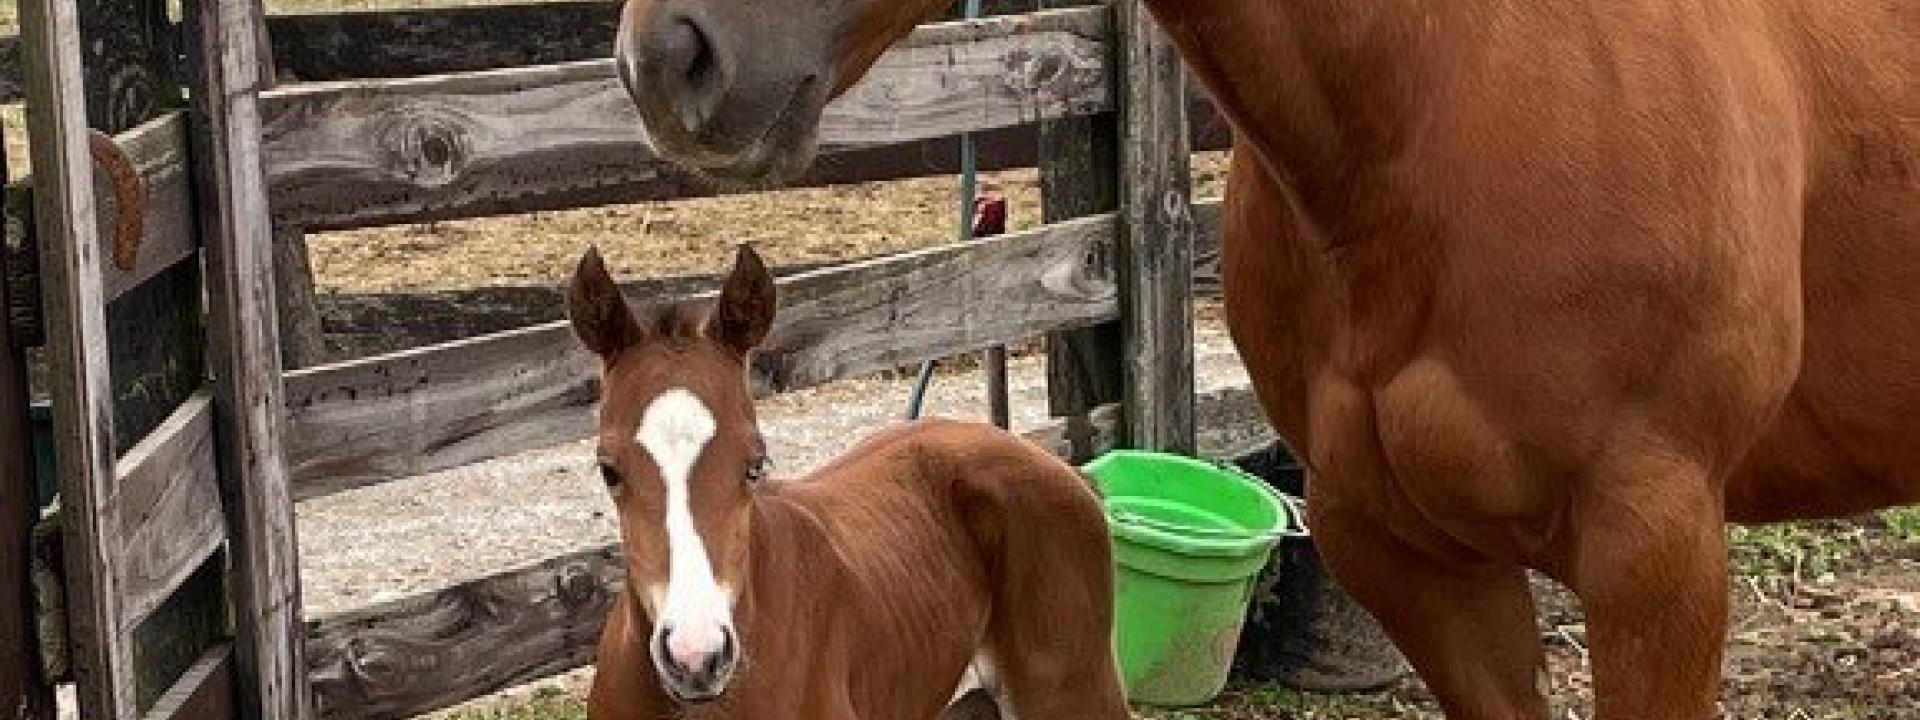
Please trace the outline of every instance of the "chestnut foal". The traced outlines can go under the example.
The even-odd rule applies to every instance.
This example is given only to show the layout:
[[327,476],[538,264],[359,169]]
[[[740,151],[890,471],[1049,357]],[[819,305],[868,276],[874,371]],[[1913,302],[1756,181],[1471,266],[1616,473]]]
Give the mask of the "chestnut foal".
[[1111,549],[1100,503],[1080,473],[1039,447],[991,426],[931,420],[880,432],[808,478],[783,483],[766,479],[766,452],[746,378],[747,358],[768,332],[776,306],[774,282],[755,253],[743,246],[717,302],[631,310],[594,250],[581,259],[569,292],[568,308],[575,334],[604,363],[597,459],[617,511],[629,572],[601,638],[590,707],[591,720],[647,720],[676,717],[830,720],[935,718],[966,686],[962,677],[984,678],[1003,709],[1024,720],[1067,718],[1122,720],[1128,717],[1111,642],[1113,607]]

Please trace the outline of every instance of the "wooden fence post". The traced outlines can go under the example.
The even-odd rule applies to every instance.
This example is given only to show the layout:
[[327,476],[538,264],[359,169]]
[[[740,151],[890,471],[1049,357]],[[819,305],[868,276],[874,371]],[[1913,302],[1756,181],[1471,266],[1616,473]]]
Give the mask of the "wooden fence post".
[[1195,451],[1191,288],[1193,241],[1190,158],[1184,78],[1176,46],[1160,31],[1141,0],[1118,0],[1115,26],[1120,49],[1122,82],[1119,97],[1121,121],[1120,183],[1122,231],[1117,251],[1124,361],[1125,440],[1130,446],[1188,453]]
[[[290,223],[276,223],[273,227],[273,262],[283,370],[291,370],[324,364],[330,361],[332,354],[327,344],[319,312],[306,236],[303,227]],[[262,0],[247,0],[255,5],[257,59],[262,92],[277,85],[279,75]]]
[[277,321],[279,325],[283,370],[289,371],[326,364],[332,357],[319,312],[306,236],[300,226],[289,224],[275,224],[272,229],[273,258],[276,292]]
[[207,246],[211,360],[214,367],[223,501],[230,531],[240,713],[256,720],[300,720],[312,714],[311,690],[308,686],[293,506],[283,445],[285,416],[272,267],[272,232],[262,159],[258,92],[264,83],[258,53],[260,4],[251,0],[202,0],[188,5],[188,52],[192,91],[194,166],[202,234]]
[[[1039,166],[1043,223],[1054,223],[1115,210],[1119,206],[1118,165],[1118,128],[1115,115],[1107,114],[1043,121],[1038,128]],[[1086,460],[1091,454],[1092,432],[1086,414],[1101,405],[1122,401],[1121,336],[1118,321],[1086,328],[1049,334],[1047,345],[1049,414],[1066,419],[1072,461]],[[1041,9],[1055,9],[1102,4],[1100,0],[1040,0]]]
[[[32,599],[31,534],[39,509],[29,407],[30,400],[23,344],[14,337],[9,299],[13,297],[9,283],[9,253],[0,246],[0,594],[0,638],[7,638],[8,645],[0,648],[0,717],[9,720],[53,720],[53,694],[41,674]],[[0,229],[6,226],[6,205],[0,202]],[[7,176],[5,155],[0,153],[0,179]],[[0,129],[0,146],[4,146],[4,131]]]
[[114,479],[113,407],[108,375],[108,336],[85,112],[79,25],[74,0],[27,0],[21,3],[34,183],[34,224],[39,247],[46,323],[50,389],[54,398],[54,432],[64,518],[69,634],[81,716],[89,718],[132,718],[134,701],[130,678],[131,653],[113,620],[118,617],[114,580],[105,568],[107,533],[102,507]]

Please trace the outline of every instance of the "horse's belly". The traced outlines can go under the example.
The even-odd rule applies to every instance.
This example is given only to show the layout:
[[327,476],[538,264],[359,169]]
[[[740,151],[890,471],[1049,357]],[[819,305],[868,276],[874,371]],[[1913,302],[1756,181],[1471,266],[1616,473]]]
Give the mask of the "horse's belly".
[[[1920,326],[1920,184],[1914,185],[1907,201],[1862,214],[1860,193],[1825,204],[1817,197],[1810,212],[1804,275],[1806,324],[1800,376],[1779,416],[1728,483],[1728,514],[1737,521],[1762,521],[1843,515],[1895,504],[1920,502],[1920,338],[1909,330]],[[1910,151],[1920,163],[1920,148]]]
[[[1801,373],[1781,414],[1728,483],[1728,514],[1736,520],[1760,521],[1841,515],[1893,504],[1920,501],[1920,340],[1911,330],[1920,326],[1920,122],[1920,85],[1912,81],[1920,67],[1920,13],[1912,3],[1835,3],[1799,3],[1804,16],[1790,26],[1814,52],[1803,57],[1808,94],[1818,102],[1811,129],[1819,140],[1812,149],[1801,269],[1805,318]],[[1847,38],[1844,44],[1827,43],[1828,38]]]
[[1822,420],[1821,411],[1797,395],[1726,483],[1727,519],[1739,523],[1759,523],[1843,516],[1920,501],[1920,453],[1911,425],[1890,417],[1877,428]]

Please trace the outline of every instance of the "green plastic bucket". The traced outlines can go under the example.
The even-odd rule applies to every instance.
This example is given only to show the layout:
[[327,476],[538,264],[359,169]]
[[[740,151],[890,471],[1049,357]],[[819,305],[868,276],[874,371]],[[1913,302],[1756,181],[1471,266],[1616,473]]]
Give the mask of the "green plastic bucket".
[[1130,701],[1163,706],[1191,706],[1210,702],[1225,687],[1256,579],[1280,538],[1303,533],[1297,504],[1253,476],[1230,466],[1175,455],[1133,450],[1115,450],[1083,466],[1103,494],[1116,562],[1116,654]]

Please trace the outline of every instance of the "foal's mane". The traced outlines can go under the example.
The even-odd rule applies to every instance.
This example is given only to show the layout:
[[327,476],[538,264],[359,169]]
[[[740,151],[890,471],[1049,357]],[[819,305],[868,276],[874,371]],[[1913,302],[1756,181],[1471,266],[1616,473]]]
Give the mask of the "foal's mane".
[[665,341],[676,344],[706,338],[706,323],[714,308],[714,300],[702,298],[675,301],[666,303],[635,306],[633,310],[634,319],[649,342]]

